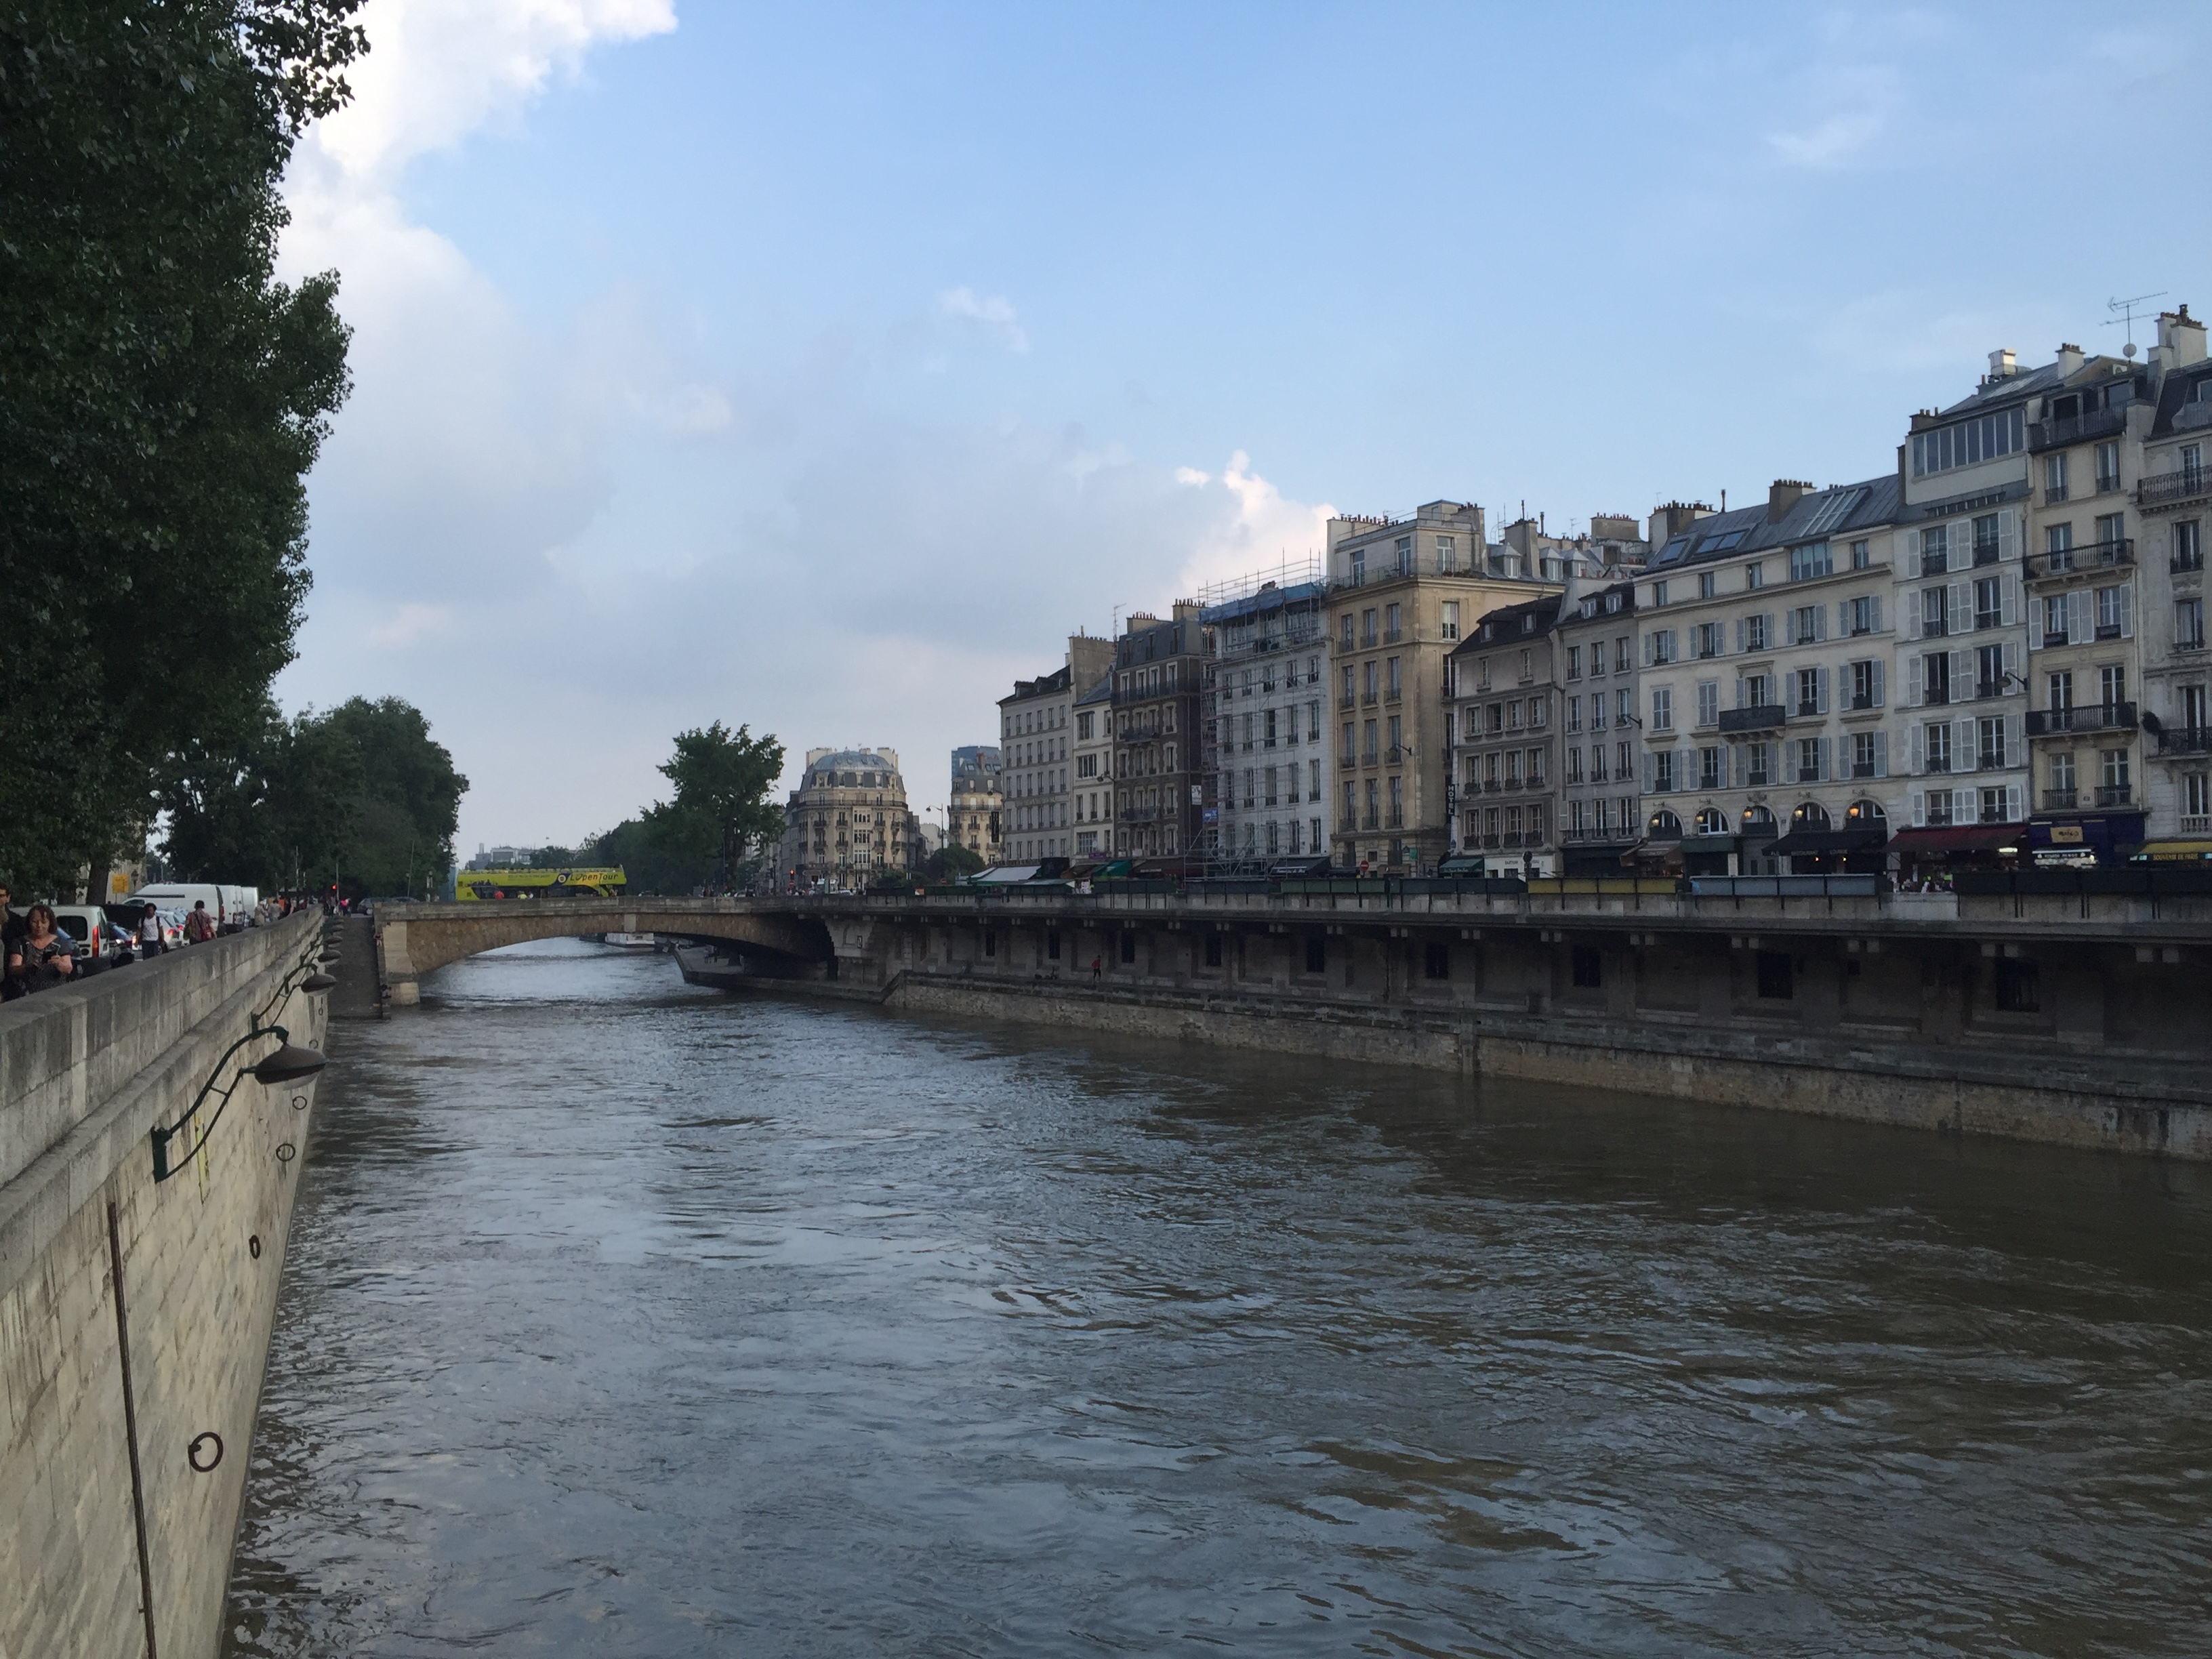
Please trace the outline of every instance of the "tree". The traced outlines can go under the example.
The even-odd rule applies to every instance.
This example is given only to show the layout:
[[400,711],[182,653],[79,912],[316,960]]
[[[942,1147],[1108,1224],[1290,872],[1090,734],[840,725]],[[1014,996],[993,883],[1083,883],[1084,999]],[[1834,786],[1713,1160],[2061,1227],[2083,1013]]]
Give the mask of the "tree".
[[0,12],[0,132],[6,133],[7,186],[0,191],[0,860],[24,885],[62,889],[107,855],[192,761],[265,743],[267,686],[288,659],[307,588],[305,477],[348,386],[331,273],[287,288],[271,275],[284,212],[276,190],[301,125],[345,100],[342,69],[366,47],[348,0],[12,0]]
[[923,866],[922,874],[931,881],[939,882],[956,881],[984,868],[984,860],[977,853],[957,842],[948,842],[945,846],[931,854]]
[[468,786],[418,710],[402,700],[356,698],[323,714],[305,714],[288,724],[265,702],[255,730],[240,740],[220,745],[197,745],[163,800],[171,817],[165,852],[181,877],[253,883],[269,888],[323,884],[334,878],[349,896],[422,892],[451,869],[459,802]]
[[784,747],[772,734],[753,738],[745,725],[730,732],[717,720],[708,727],[678,733],[673,757],[658,769],[674,785],[675,800],[648,808],[643,820],[649,839],[672,860],[707,862],[710,871],[721,860],[726,836],[732,835],[739,849],[752,841],[778,839],[784,827],[781,808],[769,798],[784,767]]

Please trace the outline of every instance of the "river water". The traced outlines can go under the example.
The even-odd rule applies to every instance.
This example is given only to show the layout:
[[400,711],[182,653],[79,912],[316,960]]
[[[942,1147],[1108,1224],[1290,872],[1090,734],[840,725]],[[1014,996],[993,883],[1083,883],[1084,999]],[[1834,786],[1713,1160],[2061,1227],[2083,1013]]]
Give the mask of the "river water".
[[334,1030],[264,1398],[228,1620],[234,1655],[1115,1655],[1222,1649],[1259,1655],[2203,1655],[2212,1625],[2212,1181],[2193,1169],[1518,1085],[1031,1029],[915,1024],[871,1010],[738,999],[681,986],[669,961],[556,941],[458,963],[428,981],[420,1011]]

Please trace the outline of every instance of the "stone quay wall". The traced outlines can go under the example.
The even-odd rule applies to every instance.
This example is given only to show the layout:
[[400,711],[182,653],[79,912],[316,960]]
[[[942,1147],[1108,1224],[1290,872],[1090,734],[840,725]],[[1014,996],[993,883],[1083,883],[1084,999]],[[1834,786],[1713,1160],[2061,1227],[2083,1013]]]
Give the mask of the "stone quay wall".
[[[167,1181],[155,1183],[149,1132],[179,1118],[258,1012],[302,1046],[322,1046],[324,999],[283,985],[317,950],[323,918],[311,913],[120,969],[0,1008],[0,1659],[210,1659],[216,1652],[289,1222],[313,1115],[314,1081],[265,1086],[245,1078],[198,1156],[186,1156]],[[223,1081],[277,1046],[267,1037],[221,1065]]]

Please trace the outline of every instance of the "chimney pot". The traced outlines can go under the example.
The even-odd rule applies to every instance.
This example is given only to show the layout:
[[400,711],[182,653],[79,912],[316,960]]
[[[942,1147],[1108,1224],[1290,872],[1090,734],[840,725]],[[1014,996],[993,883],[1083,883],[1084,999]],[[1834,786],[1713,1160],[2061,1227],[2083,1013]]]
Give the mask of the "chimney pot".
[[1989,353],[1991,379],[2009,378],[2017,373],[2016,355],[2013,348],[2001,348]]

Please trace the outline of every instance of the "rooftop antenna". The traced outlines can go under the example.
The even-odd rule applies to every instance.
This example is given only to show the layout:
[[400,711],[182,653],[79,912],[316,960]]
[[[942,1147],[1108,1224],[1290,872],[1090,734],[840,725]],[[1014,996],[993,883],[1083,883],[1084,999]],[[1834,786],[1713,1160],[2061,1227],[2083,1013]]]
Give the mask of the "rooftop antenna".
[[2124,299],[2108,300],[2108,311],[2121,313],[2109,319],[2104,325],[2124,325],[2127,331],[2127,342],[2124,348],[2124,356],[2131,360],[2135,356],[2136,349],[2132,336],[2132,325],[2136,316],[2136,307],[2157,298],[2166,297],[2168,291],[2162,290]]

